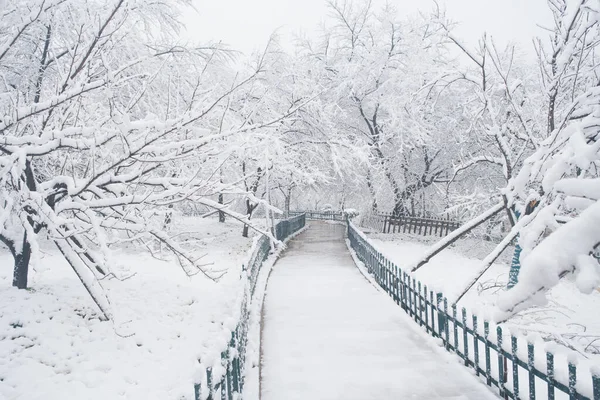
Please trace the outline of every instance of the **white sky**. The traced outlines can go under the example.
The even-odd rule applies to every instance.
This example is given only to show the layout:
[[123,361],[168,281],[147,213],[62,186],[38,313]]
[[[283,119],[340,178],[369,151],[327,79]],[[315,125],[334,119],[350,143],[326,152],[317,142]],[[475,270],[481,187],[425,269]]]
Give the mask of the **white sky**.
[[[303,32],[310,36],[315,32],[327,13],[325,0],[194,0],[198,12],[189,12],[186,17],[189,35],[199,42],[221,41],[233,48],[248,53],[263,48],[267,42],[270,35],[277,29],[284,44],[293,38],[293,34]],[[549,25],[550,15],[546,5],[546,0],[440,0],[439,4],[446,7],[448,17],[460,23],[455,35],[474,45],[485,31],[494,37],[499,46],[503,46],[510,42],[520,43],[524,49],[531,49],[531,39],[535,36],[543,36],[544,32],[536,24]],[[399,10],[400,16],[414,13],[419,10],[428,11],[433,7],[433,0],[388,0]],[[374,4],[381,4],[385,0],[373,0]]]

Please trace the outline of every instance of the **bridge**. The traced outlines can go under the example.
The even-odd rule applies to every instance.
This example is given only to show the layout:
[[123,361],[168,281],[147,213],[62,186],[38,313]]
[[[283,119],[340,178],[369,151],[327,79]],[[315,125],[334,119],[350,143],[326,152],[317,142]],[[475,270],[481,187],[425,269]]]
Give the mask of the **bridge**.
[[[279,223],[275,232],[280,240],[293,236],[275,264],[265,263],[270,249],[268,240],[259,241],[248,268],[248,289],[238,322],[218,361],[201,365],[201,378],[195,386],[196,399],[292,400],[297,399],[349,400],[386,399],[494,399],[499,398],[600,399],[600,376],[587,377],[588,385],[577,379],[577,366],[570,362],[561,370],[555,366],[553,353],[541,352],[526,340],[509,335],[507,341],[501,327],[478,319],[463,309],[460,314],[454,304],[449,311],[447,299],[440,293],[434,293],[378,253],[365,236],[341,213],[314,213],[302,213]],[[262,306],[262,314],[253,316],[251,309]],[[255,342],[260,342],[260,351],[250,349]],[[305,228],[306,218],[313,219]]]
[[480,400],[496,398],[488,388],[446,354],[424,333],[420,331],[402,309],[387,295],[366,278],[356,266],[344,241],[345,225],[314,221],[308,229],[291,242],[288,249],[277,263],[269,279],[263,314],[261,381],[261,400],[345,399],[467,399]]

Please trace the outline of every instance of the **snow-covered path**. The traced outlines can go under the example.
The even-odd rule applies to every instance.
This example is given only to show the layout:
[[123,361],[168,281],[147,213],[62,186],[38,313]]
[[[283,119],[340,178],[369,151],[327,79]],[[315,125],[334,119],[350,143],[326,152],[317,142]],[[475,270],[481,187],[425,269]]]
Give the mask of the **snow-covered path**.
[[289,248],[275,266],[269,281],[264,308],[262,346],[261,400],[310,400],[427,399],[496,399],[493,393],[466,369],[440,348],[408,318],[394,302],[368,282],[356,267],[343,240],[344,226],[312,222],[310,228],[290,243]]

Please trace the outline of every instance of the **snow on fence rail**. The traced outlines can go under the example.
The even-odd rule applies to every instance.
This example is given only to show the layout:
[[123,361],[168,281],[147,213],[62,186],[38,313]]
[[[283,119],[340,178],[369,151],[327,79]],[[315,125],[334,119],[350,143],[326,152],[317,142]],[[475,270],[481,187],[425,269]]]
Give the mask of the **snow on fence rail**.
[[497,387],[500,397],[508,399],[588,399],[600,400],[600,368],[577,368],[577,362],[575,358],[553,353],[547,346],[537,346],[526,338],[508,334],[503,328],[469,313],[463,307],[459,314],[456,305],[452,305],[449,312],[447,298],[441,293],[436,293],[384,257],[353,224],[348,223],[348,237],[351,247],[381,288],[430,335],[441,340],[446,350],[454,353],[462,359],[465,366],[472,368],[477,376],[490,387]]
[[442,237],[455,230],[460,227],[460,223],[446,218],[436,217],[408,216],[395,216],[391,214],[385,214],[376,214],[365,217],[362,222],[363,226],[385,233],[411,233],[425,236],[430,235],[438,236]]
[[[246,366],[248,335],[250,324],[251,303],[255,300],[254,296],[260,271],[262,266],[272,249],[270,239],[263,234],[255,243],[247,265],[242,269],[248,273],[243,274],[244,293],[241,303],[235,328],[231,331],[229,342],[221,351],[219,360],[211,365],[202,364],[202,375],[194,386],[195,400],[228,400],[239,399],[243,390],[247,371]],[[301,214],[281,221],[275,226],[275,237],[281,242],[305,226],[305,216]]]

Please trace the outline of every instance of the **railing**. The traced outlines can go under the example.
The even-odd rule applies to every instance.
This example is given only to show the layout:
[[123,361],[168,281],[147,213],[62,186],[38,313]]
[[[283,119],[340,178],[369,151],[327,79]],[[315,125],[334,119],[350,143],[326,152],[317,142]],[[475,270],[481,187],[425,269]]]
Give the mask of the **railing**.
[[375,249],[366,238],[353,224],[348,223],[348,236],[351,247],[381,288],[385,290],[401,308],[432,336],[441,340],[446,350],[454,353],[462,359],[465,366],[470,367],[488,386],[497,388],[500,397],[514,399],[559,398],[600,400],[600,371],[592,371],[591,378],[587,376],[585,380],[577,379],[578,371],[574,360],[561,358],[557,360],[562,368],[555,368],[555,354],[541,349],[519,337],[510,334],[510,341],[502,328],[467,312],[464,307],[458,315],[456,305],[452,305],[449,313],[447,298],[440,293],[435,293],[413,277],[404,272]]
[[[246,352],[248,340],[248,333],[250,318],[250,306],[253,300],[259,274],[264,261],[268,256],[271,250],[271,243],[268,237],[262,235],[256,243],[252,254],[247,264],[244,268],[245,273],[244,293],[239,312],[239,319],[235,328],[231,333],[231,338],[227,346],[222,350],[217,370],[213,370],[213,366],[206,366],[205,375],[201,382],[196,383],[194,387],[195,395],[195,400],[207,399],[231,400],[241,398],[245,382],[246,362]],[[278,240],[283,240],[301,229],[305,226],[305,216],[301,214],[292,218],[281,221],[275,226],[275,235]]]
[[396,216],[389,214],[373,214],[375,215],[366,216],[363,221],[363,226],[376,230],[383,233],[409,233],[427,236],[430,235],[443,237],[454,230],[460,227],[460,223],[447,218],[435,217],[409,216]]
[[316,211],[289,211],[288,214],[290,216],[305,214],[307,219],[314,220],[328,220],[344,222],[346,221],[346,214],[341,211]]

